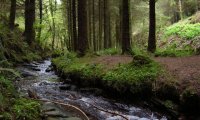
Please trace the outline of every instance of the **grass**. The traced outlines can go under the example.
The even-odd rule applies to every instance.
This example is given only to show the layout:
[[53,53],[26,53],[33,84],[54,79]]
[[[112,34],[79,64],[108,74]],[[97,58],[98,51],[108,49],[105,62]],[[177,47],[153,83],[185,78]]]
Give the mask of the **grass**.
[[158,50],[155,52],[155,56],[158,57],[158,56],[165,57],[181,57],[194,55],[194,51],[192,50],[183,50],[169,49],[170,48],[162,50]]

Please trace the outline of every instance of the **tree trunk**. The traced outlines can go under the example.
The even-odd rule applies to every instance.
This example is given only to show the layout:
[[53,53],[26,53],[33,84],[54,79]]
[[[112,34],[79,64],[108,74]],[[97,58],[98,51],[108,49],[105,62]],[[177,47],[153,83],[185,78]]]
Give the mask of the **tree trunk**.
[[95,0],[92,0],[92,18],[93,22],[92,20],[93,26],[93,43],[94,51],[98,50],[97,49],[96,44],[96,36],[95,31],[96,33],[95,28]]
[[181,20],[183,19],[183,15],[182,4],[182,0],[177,1],[180,3],[178,3],[179,5],[179,12]]
[[129,0],[122,0],[122,54],[129,53],[131,49],[130,42],[130,25],[129,10]]
[[76,22],[76,0],[72,0],[72,16],[73,30],[73,39],[74,47],[74,51],[77,51],[78,44],[77,43],[77,35]]
[[38,39],[39,41],[41,37],[42,27],[42,23],[43,19],[42,21],[43,17],[43,1],[41,0],[39,0],[39,10],[40,22],[40,26],[38,32]]
[[10,29],[14,29],[15,25],[15,21],[16,9],[16,0],[11,0],[11,5],[10,12],[10,16],[9,23]]
[[104,0],[104,48],[106,49],[110,47],[111,47],[110,30],[110,16],[109,5],[109,1],[108,0]]
[[24,36],[25,34],[25,39],[29,45],[33,45],[32,44],[35,40],[35,31],[34,27],[35,17],[35,0],[25,0],[25,29]]
[[103,23],[103,17],[101,16],[103,16],[102,12],[103,14],[102,9],[102,0],[99,0],[99,50],[103,49],[102,48],[102,37],[103,31],[102,27]]
[[149,17],[149,31],[148,46],[148,51],[153,53],[154,51],[155,53],[156,47],[156,21],[155,6],[155,0],[150,0],[149,3],[149,10],[150,8]]
[[87,21],[87,0],[78,0],[78,45],[79,43],[78,48],[78,52],[79,56],[84,56],[87,50],[89,49],[88,44],[88,30],[87,26],[88,28]]

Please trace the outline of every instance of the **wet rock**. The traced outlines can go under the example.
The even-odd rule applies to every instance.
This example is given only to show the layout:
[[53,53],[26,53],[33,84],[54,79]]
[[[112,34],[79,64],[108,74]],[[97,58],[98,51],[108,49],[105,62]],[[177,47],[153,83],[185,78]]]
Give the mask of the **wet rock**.
[[72,80],[70,79],[66,79],[62,81],[65,81],[63,82],[67,84],[72,82]]
[[49,67],[45,70],[45,72],[49,72],[53,71],[53,68]]
[[63,90],[70,90],[71,89],[71,85],[62,85],[58,87],[60,88],[58,89]]
[[64,119],[66,120],[83,120],[81,118],[75,117],[70,117],[68,118]]
[[102,94],[103,91],[101,89],[95,88],[83,88],[81,89],[80,90],[80,91],[86,93],[84,92],[90,93],[94,93],[92,94],[98,95]]
[[39,86],[43,86],[50,85],[52,84],[45,81],[40,83],[39,82]]
[[77,117],[72,117],[66,118],[54,117],[48,117],[47,120],[83,120]]
[[42,71],[38,68],[36,68],[32,67],[31,70],[38,71]]
[[56,111],[51,111],[45,112],[45,116],[52,117],[59,117],[64,118],[68,117],[68,116],[64,114],[59,111],[55,110]]
[[25,71],[22,71],[21,74],[22,77],[24,77],[35,76],[29,72]]

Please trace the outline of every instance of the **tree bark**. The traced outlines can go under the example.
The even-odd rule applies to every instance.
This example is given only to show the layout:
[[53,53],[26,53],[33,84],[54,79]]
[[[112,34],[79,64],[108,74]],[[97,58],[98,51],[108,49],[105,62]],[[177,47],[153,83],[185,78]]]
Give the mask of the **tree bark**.
[[14,29],[15,25],[15,21],[16,9],[16,0],[11,0],[11,4],[10,13],[9,25],[11,30]]
[[41,0],[39,0],[39,14],[40,22],[40,26],[38,32],[38,40],[40,40],[41,36],[42,29],[43,15],[43,1]]
[[129,53],[131,49],[130,42],[130,25],[129,10],[129,0],[122,0],[122,54]]
[[32,44],[35,40],[35,31],[34,27],[35,17],[35,0],[25,0],[25,29],[24,36],[25,34],[25,39],[29,45],[33,45]]
[[89,49],[88,44],[88,32],[87,17],[87,0],[78,0],[78,52],[79,56],[84,56],[87,50]]
[[155,6],[155,0],[150,0],[149,3],[149,10],[150,8],[149,17],[149,31],[148,46],[148,51],[154,53],[156,49],[156,21]]
[[110,31],[111,33],[110,28],[110,17],[109,4],[109,0],[104,0],[104,48],[106,49],[111,47],[111,40]]
[[72,17],[73,29],[72,27],[73,31],[73,39],[74,47],[74,51],[77,51],[78,46],[77,41],[77,35],[76,22],[76,0],[72,0]]

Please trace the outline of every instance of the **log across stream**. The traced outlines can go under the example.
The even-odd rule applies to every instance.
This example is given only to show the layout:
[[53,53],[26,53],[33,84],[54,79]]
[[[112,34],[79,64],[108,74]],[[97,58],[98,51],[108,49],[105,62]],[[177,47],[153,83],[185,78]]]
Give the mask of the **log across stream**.
[[[140,107],[134,105],[117,102],[116,100],[109,99],[97,94],[96,89],[94,88],[78,88],[77,86],[70,84],[64,84],[51,68],[50,69],[51,64],[50,60],[46,60],[41,62],[33,62],[29,64],[24,64],[19,66],[18,69],[22,74],[23,78],[16,83],[21,93],[26,96],[28,94],[28,90],[34,91],[40,99],[42,99],[47,102],[44,104],[45,108],[49,108],[48,115],[50,115],[51,119],[56,120],[74,120],[85,119],[74,111],[67,110],[67,108],[64,108],[62,104],[67,104],[75,106],[80,109],[84,111],[90,119],[105,120],[126,120],[124,119],[133,120],[168,120],[165,116],[160,114],[156,112],[152,112],[152,111],[146,108]],[[50,111],[52,106],[54,110],[57,109],[57,113]],[[61,106],[55,102],[62,103]],[[54,101],[55,103],[52,103],[49,101]]]

